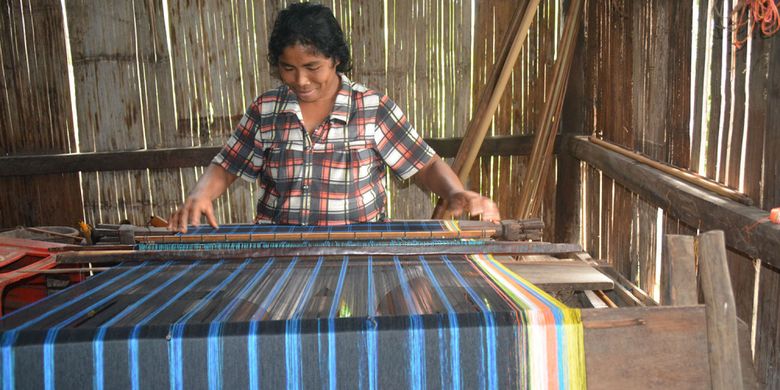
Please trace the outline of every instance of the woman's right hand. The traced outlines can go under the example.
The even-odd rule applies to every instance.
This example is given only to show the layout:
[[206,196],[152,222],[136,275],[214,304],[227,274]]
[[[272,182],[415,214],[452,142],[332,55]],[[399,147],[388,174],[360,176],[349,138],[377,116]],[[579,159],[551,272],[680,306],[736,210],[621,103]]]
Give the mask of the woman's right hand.
[[186,234],[188,223],[197,227],[200,223],[201,217],[205,216],[208,223],[215,228],[219,228],[214,214],[213,205],[213,201],[223,194],[232,183],[236,180],[237,176],[231,174],[219,165],[214,164],[210,164],[203,175],[198,181],[195,187],[186,198],[184,204],[175,212],[170,216],[169,220],[168,229]]
[[208,223],[213,227],[218,229],[218,225],[214,214],[212,201],[210,198],[194,195],[188,196],[184,204],[170,216],[169,220],[168,230],[177,231],[183,233],[187,232],[188,223],[197,227],[200,223],[201,217],[205,216]]

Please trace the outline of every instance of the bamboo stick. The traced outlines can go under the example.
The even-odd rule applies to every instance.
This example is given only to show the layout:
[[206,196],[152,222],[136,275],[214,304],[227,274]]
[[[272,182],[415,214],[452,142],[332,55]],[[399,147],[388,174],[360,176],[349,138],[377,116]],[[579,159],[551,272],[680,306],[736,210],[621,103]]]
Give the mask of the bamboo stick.
[[534,143],[529,160],[529,164],[526,169],[527,173],[525,182],[521,190],[520,199],[515,214],[519,218],[527,218],[538,212],[541,203],[539,199],[543,191],[542,181],[546,176],[551,160],[555,138],[559,124],[561,111],[574,49],[575,39],[579,30],[582,0],[574,0],[571,4],[568,18],[566,22],[561,40],[561,48],[560,55],[554,65],[552,85],[541,114],[540,126],[534,136]]
[[594,292],[608,307],[612,308],[616,308],[618,307],[603,291],[599,290],[594,290]]
[[[461,182],[465,183],[473,165],[507,84],[517,59],[526,39],[540,2],[539,0],[530,0],[524,12],[519,8],[513,19],[502,47],[502,51],[492,70],[490,79],[484,88],[480,97],[477,108],[468,126],[452,166],[453,171],[457,174]],[[440,199],[433,213],[432,219],[440,219],[444,217],[443,201]]]

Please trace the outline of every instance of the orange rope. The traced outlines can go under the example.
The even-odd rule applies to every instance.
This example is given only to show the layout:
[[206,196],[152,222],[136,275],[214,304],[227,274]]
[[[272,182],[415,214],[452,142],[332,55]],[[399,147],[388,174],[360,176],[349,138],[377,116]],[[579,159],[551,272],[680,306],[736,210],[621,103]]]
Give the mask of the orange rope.
[[760,25],[761,32],[766,36],[771,36],[780,31],[780,12],[775,0],[743,0],[738,3],[732,11],[737,17],[735,22],[733,28],[738,31],[748,26],[744,39],[735,38],[733,43],[737,49],[741,49],[747,41],[749,35],[751,36],[756,25]]

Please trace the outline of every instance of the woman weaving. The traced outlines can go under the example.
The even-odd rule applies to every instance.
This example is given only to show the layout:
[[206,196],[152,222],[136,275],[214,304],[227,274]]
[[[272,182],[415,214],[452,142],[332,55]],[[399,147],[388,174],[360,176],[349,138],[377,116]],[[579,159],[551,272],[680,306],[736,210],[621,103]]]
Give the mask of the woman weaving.
[[485,220],[497,221],[500,217],[496,205],[489,199],[471,191],[467,191],[452,170],[421,138],[400,109],[386,96],[349,80],[343,73],[351,71],[351,58],[343,33],[331,10],[319,4],[291,4],[281,12],[275,22],[268,46],[268,59],[272,69],[284,84],[260,96],[251,104],[235,131],[178,210],[169,219],[169,229],[186,232],[188,223],[198,225],[203,215],[211,226],[217,227],[212,204],[239,177],[259,184],[256,221],[268,220],[278,224],[331,225],[380,221],[384,219],[386,193],[382,183],[387,166],[400,179],[413,178],[417,185],[442,197],[448,217],[467,213],[481,216]]

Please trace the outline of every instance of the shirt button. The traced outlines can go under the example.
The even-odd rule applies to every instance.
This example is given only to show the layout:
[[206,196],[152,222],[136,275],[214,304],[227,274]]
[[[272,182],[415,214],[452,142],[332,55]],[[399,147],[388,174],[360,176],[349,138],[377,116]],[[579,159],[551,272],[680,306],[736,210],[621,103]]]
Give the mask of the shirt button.
[[309,186],[307,185],[303,185],[302,188],[304,190],[308,190],[309,188]]

